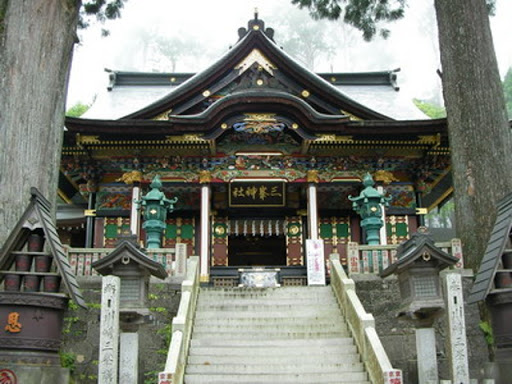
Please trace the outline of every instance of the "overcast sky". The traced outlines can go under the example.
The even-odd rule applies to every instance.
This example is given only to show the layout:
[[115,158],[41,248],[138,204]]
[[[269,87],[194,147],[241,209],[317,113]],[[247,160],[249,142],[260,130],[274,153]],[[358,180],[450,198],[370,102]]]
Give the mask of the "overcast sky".
[[[280,15],[297,11],[290,0],[226,0],[204,1],[156,0],[128,0],[123,10],[121,19],[109,22],[105,26],[93,25],[86,30],[79,32],[81,42],[75,50],[68,94],[68,107],[80,102],[91,103],[95,95],[107,87],[107,76],[103,68],[117,70],[134,70],[147,71],[158,65],[158,70],[172,71],[160,63],[144,63],[141,53],[133,43],[140,31],[152,30],[167,36],[186,36],[201,43],[205,50],[202,55],[177,63],[176,72],[197,72],[225,53],[238,39],[237,31],[239,27],[247,27],[248,20],[252,19],[256,7],[262,20],[276,32],[275,39],[279,45]],[[330,37],[338,40],[343,48],[339,48],[336,55],[320,60],[315,71],[374,71],[401,68],[399,83],[402,92],[413,97],[428,99],[439,94],[440,82],[436,74],[439,64],[435,36],[428,20],[435,18],[431,0],[412,0],[403,20],[386,25],[391,31],[391,36],[388,40],[377,39],[370,43],[363,42],[358,32],[342,26],[337,22],[319,21],[319,23],[334,23],[336,30]],[[502,77],[512,65],[512,45],[510,41],[512,14],[512,0],[497,0],[497,13],[491,20],[496,52]],[[100,30],[103,26],[111,32],[109,37],[100,37]]]

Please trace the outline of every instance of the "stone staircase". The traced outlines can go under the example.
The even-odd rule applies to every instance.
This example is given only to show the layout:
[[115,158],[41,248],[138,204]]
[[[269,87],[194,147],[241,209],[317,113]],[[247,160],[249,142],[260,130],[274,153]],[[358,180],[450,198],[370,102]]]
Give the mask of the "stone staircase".
[[200,288],[184,380],[185,384],[250,384],[262,383],[329,384],[369,384],[368,377],[330,286],[324,287],[290,287],[259,289],[240,288],[228,289]]

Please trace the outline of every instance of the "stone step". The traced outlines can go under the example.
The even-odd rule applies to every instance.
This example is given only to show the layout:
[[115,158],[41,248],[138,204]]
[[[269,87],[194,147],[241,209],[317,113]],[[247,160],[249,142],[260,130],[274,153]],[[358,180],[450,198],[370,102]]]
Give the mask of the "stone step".
[[294,374],[298,372],[302,374],[319,373],[336,373],[342,375],[349,373],[359,372],[363,372],[363,363],[319,363],[313,364],[309,363],[301,364],[289,364],[272,364],[249,365],[237,364],[189,364],[186,369],[186,374],[200,374],[207,375],[230,374],[251,374],[249,375],[259,374],[263,375],[271,373],[280,375],[287,374]]
[[241,354],[225,354],[227,348],[221,348],[211,349],[210,353],[208,351],[196,348],[195,353],[190,353],[187,362],[189,364],[204,365],[209,364],[213,365],[218,364],[241,364],[245,365],[274,364],[278,361],[281,364],[322,364],[337,363],[341,362],[346,363],[359,363],[360,359],[356,352],[355,346],[351,346],[343,351],[339,348],[308,349],[307,353],[297,349],[288,349],[284,351],[281,349],[273,349],[271,355],[267,348],[262,348],[256,353],[250,350],[236,351]]
[[242,318],[246,317],[253,318],[314,318],[330,317],[331,316],[336,319],[341,317],[341,313],[339,309],[335,308],[325,308],[317,309],[308,307],[304,308],[294,307],[295,308],[284,310],[280,309],[278,310],[270,308],[260,311],[254,311],[246,310],[242,311],[233,309],[220,311],[216,310],[201,310],[197,312],[195,318],[198,319],[210,318],[229,319]]
[[282,304],[277,302],[273,305],[251,304],[253,303],[242,304],[222,303],[207,305],[209,306],[200,306],[196,309],[201,312],[204,311],[244,311],[259,312],[263,311],[268,312],[286,312],[290,311],[293,312],[329,309],[336,309],[331,305],[323,305],[319,303],[315,304],[311,303],[307,303],[303,305],[299,304],[290,304],[286,303]]
[[[291,356],[299,358],[311,355],[319,355],[317,356],[330,355],[344,357],[353,354],[359,359],[357,352],[357,347],[352,343],[341,343],[337,345],[314,345],[310,343],[306,343],[302,346],[293,345],[289,346],[290,342],[284,345],[273,346],[270,354],[269,345],[250,345],[248,342],[247,345],[235,345],[219,344],[199,345],[196,343],[192,343],[189,353],[189,357],[194,356],[228,356],[232,357],[237,356],[270,357],[281,358]],[[307,353],[304,352],[304,345],[307,345]]]
[[215,300],[211,299],[202,298],[198,300],[197,307],[201,309],[204,308],[221,306],[225,305],[242,306],[252,305],[255,306],[293,305],[308,306],[312,305],[313,306],[321,305],[322,306],[337,305],[336,299],[332,297],[324,298],[319,297],[317,298],[280,298],[275,300],[269,299],[250,299],[252,298],[244,299],[237,298],[232,299],[224,298]]
[[242,287],[226,288],[201,288],[200,294],[205,296],[212,295],[219,298],[222,295],[248,295],[271,296],[275,296],[293,294],[301,294],[306,295],[316,293],[324,294],[327,292],[332,292],[332,288],[329,286],[299,286],[295,287],[288,287],[266,288],[246,288]]
[[190,346],[207,347],[270,347],[274,348],[279,347],[284,347],[305,348],[317,346],[349,346],[354,344],[352,337],[337,337],[304,339],[296,338],[280,338],[264,339],[260,338],[250,339],[243,339],[238,338],[228,339],[212,337],[198,339],[193,336]]
[[305,291],[297,292],[284,290],[277,292],[234,292],[217,294],[208,292],[201,292],[200,297],[208,300],[213,299],[217,300],[222,299],[239,299],[244,300],[251,299],[255,300],[260,299],[264,299],[269,300],[310,298],[312,299],[334,297],[330,291]]
[[221,318],[223,319],[215,318],[208,319],[206,318],[196,318],[194,322],[194,326],[203,326],[207,325],[216,326],[238,326],[242,327],[247,326],[257,326],[261,325],[281,327],[293,326],[299,324],[303,326],[328,326],[334,323],[346,328],[346,323],[341,316],[337,318],[319,317],[284,318],[282,317],[277,318],[255,317]]
[[367,374],[358,372],[352,373],[346,373],[341,376],[337,373],[330,373],[326,374],[320,373],[313,373],[303,374],[299,372],[294,374],[266,374],[242,375],[234,374],[214,375],[186,374],[184,384],[270,384],[268,383],[290,384],[371,384],[367,379]]
[[270,330],[262,331],[246,330],[248,331],[228,332],[230,331],[222,332],[194,332],[192,335],[192,339],[197,339],[201,340],[212,339],[230,340],[234,339],[241,340],[253,339],[270,340],[277,338],[280,339],[308,339],[321,338],[344,337],[350,336],[348,332],[325,330],[316,330],[312,331],[308,330],[299,331],[291,330],[284,331],[280,330]]
[[193,327],[193,332],[221,334],[228,332],[240,333],[245,332],[249,333],[256,332],[270,332],[274,333],[283,332],[341,332],[348,335],[348,329],[346,325],[334,323],[322,324],[315,323],[307,324],[298,323],[292,324],[281,324],[273,322],[271,323],[256,323],[234,324],[222,324],[224,325],[203,323],[204,324],[195,324]]

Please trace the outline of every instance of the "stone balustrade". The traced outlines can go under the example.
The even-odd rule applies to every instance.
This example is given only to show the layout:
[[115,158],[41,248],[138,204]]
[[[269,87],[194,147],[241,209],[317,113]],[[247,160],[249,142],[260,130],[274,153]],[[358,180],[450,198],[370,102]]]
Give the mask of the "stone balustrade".
[[[358,273],[367,274],[378,274],[383,270],[396,261],[396,252],[398,245],[361,245],[355,242],[349,242],[347,245],[347,269],[349,275]],[[444,242],[436,243],[436,246],[440,248],[447,253],[457,257],[460,261],[455,267],[459,269],[463,269],[462,256],[462,249],[460,239],[455,238],[448,242]]]
[[338,255],[331,255],[330,259],[331,285],[354,338],[372,383],[379,384],[403,384],[402,374],[401,370],[393,369],[388,357],[383,347],[375,329],[375,321],[372,315],[366,312],[356,293],[354,280],[348,278],[342,267]]
[[[113,248],[66,248],[72,271],[75,275],[80,277],[99,276],[99,274],[91,267],[92,263],[106,256],[115,249]],[[176,266],[175,248],[160,248],[158,249],[148,249],[145,252],[151,259],[163,265],[169,276],[174,274]]]
[[196,256],[191,256],[187,262],[187,274],[185,279],[182,284],[182,295],[177,314],[174,318],[172,324],[172,337],[168,353],[164,371],[159,373],[158,380],[158,384],[179,384],[183,383],[184,370],[189,349],[194,315],[196,306],[199,289],[199,258]]

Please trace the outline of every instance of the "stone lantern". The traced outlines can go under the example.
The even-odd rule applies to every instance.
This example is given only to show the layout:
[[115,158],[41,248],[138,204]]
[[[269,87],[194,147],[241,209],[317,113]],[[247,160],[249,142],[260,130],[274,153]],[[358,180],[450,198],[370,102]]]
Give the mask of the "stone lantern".
[[94,262],[92,266],[100,275],[113,275],[119,277],[121,282],[120,295],[120,306],[121,318],[126,317],[128,322],[135,317],[139,317],[147,314],[147,301],[150,278],[152,276],[162,279],[167,278],[167,273],[161,264],[152,260],[134,243],[128,240],[124,240],[107,256]]
[[151,190],[146,195],[142,197],[141,201],[135,202],[143,207],[144,207],[144,222],[142,226],[146,233],[146,247],[149,249],[160,248],[162,234],[166,227],[165,221],[166,221],[167,212],[174,212],[174,205],[177,201],[177,196],[172,199],[167,199],[161,190],[162,186],[162,183],[159,175],[156,175],[150,184]]
[[382,194],[374,187],[375,183],[371,175],[368,172],[363,179],[363,185],[366,187],[361,191],[359,196],[355,197],[349,196],[349,200],[353,202],[353,209],[361,216],[362,220],[361,225],[366,232],[366,240],[368,245],[379,245],[380,241],[379,230],[383,227],[384,223],[382,219],[382,210],[381,206],[388,206],[391,199],[391,197],[386,197]]
[[407,241],[401,244],[397,249],[397,261],[382,272],[380,277],[386,277],[392,274],[397,274],[401,297],[401,307],[398,316],[419,323],[430,326],[435,318],[442,314],[445,305],[440,282],[440,271],[448,267],[456,264],[459,260],[455,257],[448,254],[436,246],[424,227],[420,227],[418,231]]
[[418,372],[419,384],[425,384],[438,381],[438,377],[435,332],[432,326],[435,319],[445,311],[445,303],[440,282],[440,271],[448,267],[456,264],[459,260],[438,248],[428,234],[425,227],[420,227],[412,237],[397,248],[397,261],[380,273],[380,277],[386,277],[392,274],[397,275],[401,298],[401,304],[397,315],[399,319],[410,321],[415,326]]

